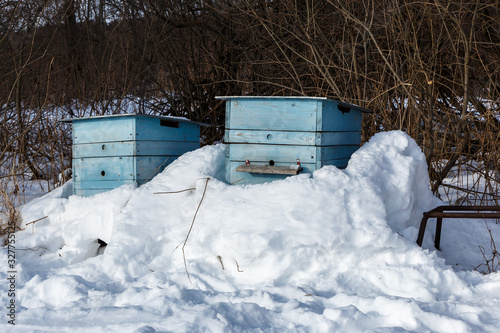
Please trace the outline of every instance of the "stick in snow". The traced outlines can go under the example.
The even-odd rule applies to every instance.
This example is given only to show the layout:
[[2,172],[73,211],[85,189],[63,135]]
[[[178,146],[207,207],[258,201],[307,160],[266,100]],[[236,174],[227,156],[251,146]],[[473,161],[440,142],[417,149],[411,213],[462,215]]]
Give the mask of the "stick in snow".
[[186,237],[183,244],[182,249],[183,256],[185,268],[186,273],[190,282],[192,283],[187,267],[185,252],[185,246],[186,244],[193,227],[197,214],[202,203],[205,195],[208,183],[209,179],[211,178],[206,178],[206,181],[204,190],[203,194],[196,211],[191,224],[190,228]]

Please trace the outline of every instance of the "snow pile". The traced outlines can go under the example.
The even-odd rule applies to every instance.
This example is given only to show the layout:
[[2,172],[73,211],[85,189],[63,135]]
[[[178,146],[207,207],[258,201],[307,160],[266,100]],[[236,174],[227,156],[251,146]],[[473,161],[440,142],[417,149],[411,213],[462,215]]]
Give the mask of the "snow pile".
[[[23,207],[23,220],[29,222],[48,215],[17,234],[17,329],[45,331],[142,332],[168,331],[205,332],[275,331],[342,332],[377,331],[496,332],[500,326],[499,274],[482,275],[472,271],[456,272],[432,251],[422,249],[414,243],[422,212],[439,204],[428,189],[427,168],[423,154],[414,141],[402,132],[390,132],[377,135],[354,154],[347,168],[324,167],[311,175],[300,175],[266,184],[252,185],[229,185],[223,182],[224,145],[208,146],[182,156],[150,182],[139,188],[127,186],[88,198],[70,196],[71,183]],[[103,255],[98,255],[98,239],[108,242]],[[432,244],[432,227],[430,223],[424,245]],[[7,291],[1,290],[2,303],[7,305]],[[1,322],[2,331],[12,328]]]

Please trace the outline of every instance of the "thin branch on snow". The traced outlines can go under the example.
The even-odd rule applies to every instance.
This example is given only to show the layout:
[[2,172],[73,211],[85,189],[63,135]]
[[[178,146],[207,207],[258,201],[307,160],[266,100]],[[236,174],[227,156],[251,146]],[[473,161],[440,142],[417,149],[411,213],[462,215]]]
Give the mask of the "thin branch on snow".
[[196,211],[193,218],[190,228],[187,234],[182,247],[182,251],[183,255],[185,270],[189,280],[192,283],[187,267],[187,265],[185,253],[185,247],[193,227],[197,214],[205,196],[206,191],[208,183],[209,179],[211,178],[206,178],[206,181],[203,194]]

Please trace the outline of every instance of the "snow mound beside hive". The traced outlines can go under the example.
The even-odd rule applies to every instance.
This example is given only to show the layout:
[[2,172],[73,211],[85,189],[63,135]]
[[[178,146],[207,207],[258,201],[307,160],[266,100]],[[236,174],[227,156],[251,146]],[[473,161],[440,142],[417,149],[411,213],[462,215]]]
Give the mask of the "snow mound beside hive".
[[[401,131],[377,134],[353,155],[347,169],[340,170],[332,166],[322,168],[311,175],[300,175],[266,184],[252,185],[229,185],[221,181],[224,169],[224,145],[209,146],[183,155],[150,182],[138,188],[127,186],[88,198],[66,197],[67,188],[57,190],[23,207],[23,220],[32,221],[46,214],[48,218],[17,234],[17,245],[31,250],[20,253],[17,268],[19,326],[27,328],[84,331],[90,326],[110,331],[130,329],[197,331],[301,330],[305,327],[311,331],[360,331],[392,328],[422,331],[472,331],[479,328],[493,331],[499,319],[491,304],[486,305],[477,301],[493,291],[500,291],[500,278],[493,274],[484,284],[476,273],[456,273],[432,252],[424,251],[415,245],[416,231],[422,211],[432,208],[434,200],[429,190],[425,159],[416,143]],[[109,243],[103,255],[97,256],[97,237]],[[179,193],[153,194],[185,190]]]

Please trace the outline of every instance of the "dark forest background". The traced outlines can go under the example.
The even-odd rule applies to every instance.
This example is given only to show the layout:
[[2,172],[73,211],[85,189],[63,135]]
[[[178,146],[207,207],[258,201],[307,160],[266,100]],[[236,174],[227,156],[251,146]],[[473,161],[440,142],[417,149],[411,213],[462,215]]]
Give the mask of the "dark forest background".
[[[498,203],[500,171],[500,4],[494,0],[377,0],[274,1],[268,0],[203,1],[199,0],[105,0],[15,1],[1,0],[0,5],[0,170],[4,196],[9,196],[5,181],[21,176],[36,179],[54,179],[71,165],[71,134],[69,125],[58,123],[63,118],[130,112],[180,116],[214,125],[202,132],[204,143],[209,144],[223,140],[225,103],[214,96],[241,95],[321,96],[342,100],[375,111],[363,119],[362,137],[364,142],[377,132],[400,129],[406,132],[422,147],[428,162],[432,189],[435,193],[459,190],[467,195],[454,198],[461,203]],[[453,184],[442,183],[446,176],[457,179]],[[468,179],[469,172],[477,174],[480,178]]]

